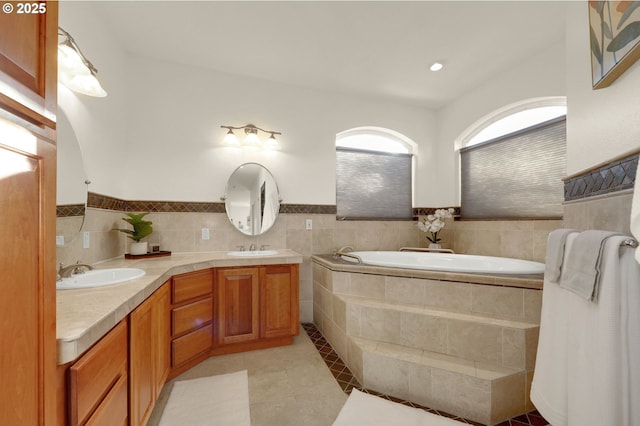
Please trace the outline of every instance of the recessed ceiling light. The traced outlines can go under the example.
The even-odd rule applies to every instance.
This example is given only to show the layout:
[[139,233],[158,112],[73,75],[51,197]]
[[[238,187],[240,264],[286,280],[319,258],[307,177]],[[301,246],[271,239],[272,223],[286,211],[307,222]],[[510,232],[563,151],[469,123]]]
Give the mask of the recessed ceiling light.
[[443,64],[439,62],[435,62],[430,66],[430,70],[435,72],[440,70],[443,68]]

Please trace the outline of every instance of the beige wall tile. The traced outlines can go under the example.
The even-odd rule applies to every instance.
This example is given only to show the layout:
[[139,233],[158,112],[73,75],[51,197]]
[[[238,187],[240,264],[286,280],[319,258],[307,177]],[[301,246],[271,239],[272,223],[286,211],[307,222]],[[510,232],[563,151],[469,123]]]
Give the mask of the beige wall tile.
[[525,330],[521,329],[515,329],[505,328],[503,330],[502,357],[502,366],[519,369],[524,369],[526,364],[526,345]]
[[433,390],[431,377],[432,373],[432,369],[428,366],[417,364],[409,364],[408,389],[408,396],[409,400],[427,407],[432,406],[432,394]]
[[486,424],[490,424],[491,389],[490,382],[459,374],[437,369],[432,369],[432,375],[431,379],[433,407],[444,411],[455,412],[462,417]]
[[523,372],[496,381],[492,383],[491,425],[513,417],[525,412],[526,374]]
[[524,320],[527,321],[538,324],[540,323],[540,319],[542,303],[542,290],[525,289],[523,290],[524,302]]
[[432,317],[418,314],[403,312],[401,318],[400,345],[442,353],[447,353],[447,320],[442,318]]
[[381,309],[364,306],[361,309],[361,337],[368,339],[384,342],[399,343],[400,337],[400,312]]
[[345,322],[346,320],[346,331],[348,335],[358,337],[362,336],[362,310],[361,305],[350,303],[347,305]]
[[480,313],[496,317],[514,319],[524,319],[524,302],[523,289],[508,287],[503,287],[483,285],[472,285],[472,312],[476,313]]
[[364,381],[363,385],[367,388],[400,398],[404,399],[409,398],[409,373],[412,370],[407,362],[382,356],[375,353],[365,352],[363,355],[363,369]]
[[385,278],[384,276],[368,274],[360,274],[352,273],[350,279],[350,294],[356,296],[363,296],[383,300],[385,296]]
[[385,279],[385,300],[393,302],[398,302],[407,304],[422,305],[425,297],[425,284],[424,280],[417,279],[387,276]]
[[462,358],[500,365],[502,361],[502,330],[500,327],[455,320],[448,320],[448,354]]
[[432,280],[424,280],[425,286],[425,290],[424,305],[440,309],[448,309],[459,312],[471,312],[472,306],[472,285],[467,284]]
[[346,315],[347,317],[346,309],[346,305],[344,301],[338,297],[332,297],[333,305],[333,315],[332,319],[336,326],[342,330],[343,332],[346,331]]
[[337,294],[351,294],[351,273],[337,272],[330,271],[331,287],[333,292]]
[[533,371],[535,367],[535,363],[536,359],[540,327],[536,327],[531,329],[527,329],[525,332],[525,365],[526,371]]

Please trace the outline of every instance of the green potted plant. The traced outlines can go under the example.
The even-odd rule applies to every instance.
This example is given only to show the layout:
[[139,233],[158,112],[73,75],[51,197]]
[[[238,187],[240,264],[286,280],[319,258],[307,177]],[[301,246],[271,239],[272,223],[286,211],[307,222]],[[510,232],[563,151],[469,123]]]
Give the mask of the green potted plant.
[[133,229],[127,229],[115,228],[113,229],[127,234],[129,238],[133,240],[130,246],[130,254],[135,255],[146,254],[148,250],[148,242],[141,242],[140,240],[150,235],[153,231],[152,222],[142,219],[149,213],[126,213],[126,217],[121,219],[132,225]]

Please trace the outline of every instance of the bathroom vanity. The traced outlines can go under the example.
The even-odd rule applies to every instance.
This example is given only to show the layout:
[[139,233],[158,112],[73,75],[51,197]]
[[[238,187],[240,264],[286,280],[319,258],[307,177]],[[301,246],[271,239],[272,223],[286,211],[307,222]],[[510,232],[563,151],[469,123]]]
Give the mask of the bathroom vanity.
[[276,254],[243,258],[230,256],[225,252],[175,254],[170,258],[130,260],[119,259],[100,264],[99,268],[131,266],[145,270],[146,276],[125,283],[93,289],[57,291],[58,314],[57,335],[58,340],[57,399],[58,424],[121,424],[142,425],[146,423],[165,382],[211,356],[290,344],[299,331],[298,282],[302,256],[289,250],[279,250]]

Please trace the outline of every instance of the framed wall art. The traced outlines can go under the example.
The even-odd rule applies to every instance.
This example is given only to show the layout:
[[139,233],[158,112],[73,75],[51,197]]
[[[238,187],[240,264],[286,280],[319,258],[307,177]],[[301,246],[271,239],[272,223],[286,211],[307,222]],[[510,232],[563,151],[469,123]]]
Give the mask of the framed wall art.
[[627,70],[640,56],[640,1],[588,1],[589,14],[592,74],[593,89],[600,89],[608,86]]

